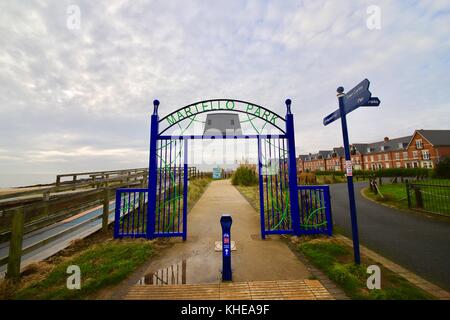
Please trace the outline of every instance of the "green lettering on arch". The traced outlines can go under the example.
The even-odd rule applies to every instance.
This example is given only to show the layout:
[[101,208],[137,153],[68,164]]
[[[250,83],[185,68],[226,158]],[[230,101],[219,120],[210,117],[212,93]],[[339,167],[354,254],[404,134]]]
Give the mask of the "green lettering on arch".
[[278,116],[272,113],[272,117],[270,121],[269,122],[273,124],[274,126],[276,121],[276,120],[278,117]]
[[178,120],[179,121],[180,121],[184,119],[186,117],[179,111],[177,112]]
[[[233,110],[235,107],[234,101],[230,100],[229,99],[226,103],[226,108],[229,110]],[[230,103],[231,105],[231,106],[229,105]]]
[[176,119],[174,118],[173,114],[170,114],[167,118],[167,120],[170,126],[171,125],[172,125],[176,123]]
[[226,110],[244,112],[259,118],[275,126],[276,126],[279,118],[284,121],[285,120],[271,111],[263,108],[251,103],[247,103],[241,104],[241,102],[232,100],[211,100],[207,101],[199,102],[196,103],[173,112],[166,117],[168,125],[171,126],[195,115],[199,113],[208,112],[219,110]]

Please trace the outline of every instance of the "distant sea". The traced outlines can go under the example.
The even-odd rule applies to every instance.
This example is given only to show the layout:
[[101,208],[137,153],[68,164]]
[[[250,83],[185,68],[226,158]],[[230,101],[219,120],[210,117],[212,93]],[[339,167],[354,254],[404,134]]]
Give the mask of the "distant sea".
[[22,173],[14,174],[10,174],[0,173],[0,188],[19,187],[24,186],[28,186],[40,184],[46,184],[55,182],[57,173],[28,174]]

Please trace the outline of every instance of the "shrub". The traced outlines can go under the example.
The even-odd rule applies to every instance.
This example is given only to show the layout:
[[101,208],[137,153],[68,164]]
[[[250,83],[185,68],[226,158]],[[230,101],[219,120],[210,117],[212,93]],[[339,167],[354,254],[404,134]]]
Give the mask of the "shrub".
[[436,166],[435,169],[435,173],[436,177],[441,178],[450,178],[450,157],[446,157],[442,159],[441,160]]
[[233,185],[238,185],[249,186],[254,185],[258,183],[258,179],[253,169],[247,167],[241,166],[234,173],[231,181]]

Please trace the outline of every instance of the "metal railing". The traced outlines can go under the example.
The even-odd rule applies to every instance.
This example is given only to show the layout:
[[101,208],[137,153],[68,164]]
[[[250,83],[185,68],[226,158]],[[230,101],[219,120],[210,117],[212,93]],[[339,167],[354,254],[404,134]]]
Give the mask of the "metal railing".
[[438,180],[433,180],[429,182],[425,181],[409,183],[406,183],[406,189],[408,204],[408,208],[424,211],[446,215],[450,215],[450,183],[445,180],[440,181]]
[[143,238],[147,237],[147,226],[148,196],[149,190],[142,188],[129,188],[125,189],[116,189],[116,196],[115,218],[114,231],[114,238],[132,237],[133,238]]
[[299,199],[301,234],[325,234],[332,235],[332,223],[331,206],[329,186],[327,185],[319,185],[313,186],[310,185],[306,186],[298,186]]

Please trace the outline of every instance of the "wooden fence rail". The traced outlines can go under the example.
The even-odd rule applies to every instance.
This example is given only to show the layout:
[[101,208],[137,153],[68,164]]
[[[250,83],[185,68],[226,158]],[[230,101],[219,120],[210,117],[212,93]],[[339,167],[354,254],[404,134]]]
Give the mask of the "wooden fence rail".
[[[8,264],[6,277],[16,282],[20,277],[21,257],[45,245],[98,219],[102,219],[101,229],[104,233],[108,230],[110,206],[116,188],[133,187],[138,186],[144,188],[148,185],[148,171],[140,169],[119,171],[109,172],[108,171],[87,173],[91,176],[89,180],[74,180],[77,182],[68,184],[61,181],[61,177],[77,176],[81,174],[70,174],[59,175],[59,185],[39,190],[41,194],[32,203],[28,203],[22,199],[6,199],[0,200],[0,227],[10,226],[10,229],[0,233],[0,242],[10,241],[9,256],[0,257],[0,265]],[[25,234],[63,220],[98,205],[103,205],[102,214],[94,216],[44,239],[23,248],[23,238]],[[192,166],[189,171],[190,179],[198,174],[198,170]],[[73,193],[73,186],[79,191]]]

